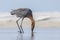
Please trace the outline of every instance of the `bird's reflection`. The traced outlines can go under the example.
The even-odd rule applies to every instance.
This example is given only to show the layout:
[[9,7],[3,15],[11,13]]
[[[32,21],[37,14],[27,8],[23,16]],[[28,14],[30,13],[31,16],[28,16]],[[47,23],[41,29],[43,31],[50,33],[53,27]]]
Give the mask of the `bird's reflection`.
[[17,40],[34,40],[34,33],[28,34],[20,33],[22,34],[18,33]]
[[34,40],[34,33],[32,31],[31,36],[31,40]]

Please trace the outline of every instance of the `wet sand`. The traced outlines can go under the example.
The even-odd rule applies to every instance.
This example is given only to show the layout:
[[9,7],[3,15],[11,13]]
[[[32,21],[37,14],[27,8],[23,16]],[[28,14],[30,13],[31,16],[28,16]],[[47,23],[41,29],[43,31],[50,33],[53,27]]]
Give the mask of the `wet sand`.
[[52,28],[46,27],[48,28],[44,27],[38,27],[40,28],[35,28],[33,33],[31,33],[30,28],[26,28],[28,29],[24,28],[24,33],[21,33],[21,35],[18,31],[18,28],[0,28],[0,40],[60,40],[60,28],[56,27],[58,28]]

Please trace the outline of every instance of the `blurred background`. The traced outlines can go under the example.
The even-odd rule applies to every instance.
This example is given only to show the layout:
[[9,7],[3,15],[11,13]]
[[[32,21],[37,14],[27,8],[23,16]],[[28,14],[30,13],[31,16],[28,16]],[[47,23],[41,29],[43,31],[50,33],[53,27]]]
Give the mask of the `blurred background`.
[[[7,26],[7,22],[9,27],[10,26],[14,24],[14,26],[16,26],[15,21],[17,20],[16,16],[11,16],[10,13],[12,10],[11,9],[15,10],[13,9],[24,8],[30,8],[33,12],[33,16],[36,22],[36,26],[40,26],[41,28],[41,26],[45,27],[43,26],[48,27],[46,26],[50,27],[52,26],[53,27],[57,27],[58,26],[59,28],[60,24],[60,7],[59,3],[60,5],[60,0],[0,0],[0,22],[1,20],[0,25],[1,26]],[[25,22],[26,21],[29,19],[26,20],[25,18],[24,24],[26,25]],[[28,22],[27,23],[28,25]],[[5,27],[3,27],[3,28],[4,28]]]

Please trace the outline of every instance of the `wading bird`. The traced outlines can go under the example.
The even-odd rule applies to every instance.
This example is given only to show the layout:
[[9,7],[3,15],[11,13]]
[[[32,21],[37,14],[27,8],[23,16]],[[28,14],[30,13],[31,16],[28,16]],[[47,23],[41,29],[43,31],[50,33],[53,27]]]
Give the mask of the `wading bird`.
[[[35,21],[32,14],[32,10],[28,8],[18,8],[20,9],[16,9],[11,11],[11,15],[16,15],[17,18],[19,18],[16,22],[18,27],[20,31],[18,32],[23,33],[24,32],[22,27],[23,19],[27,17],[28,18],[30,19],[32,24],[31,23],[32,28],[31,26],[31,31],[33,32],[35,25]],[[20,19],[21,17],[22,19],[20,26],[19,26],[18,22]]]

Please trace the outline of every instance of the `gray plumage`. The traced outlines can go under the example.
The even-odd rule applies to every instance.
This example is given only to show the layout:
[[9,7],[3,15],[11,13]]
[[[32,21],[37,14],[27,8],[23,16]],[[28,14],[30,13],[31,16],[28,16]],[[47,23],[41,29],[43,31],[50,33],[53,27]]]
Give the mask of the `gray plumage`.
[[[15,15],[20,18],[16,21],[18,27],[20,31],[21,32],[19,33],[24,32],[22,26],[23,19],[26,17],[30,19],[32,23],[31,26],[32,26],[31,31],[32,29],[32,33],[35,25],[35,22],[33,18],[32,11],[31,9],[27,8],[18,8],[20,9],[16,9],[11,11],[11,15]],[[19,26],[18,22],[20,19],[21,18],[22,18],[21,25]]]
[[21,8],[19,9],[18,9],[11,11],[11,15],[16,15],[18,17],[27,17],[29,15],[33,16],[32,15],[32,13],[31,9],[25,8]]

